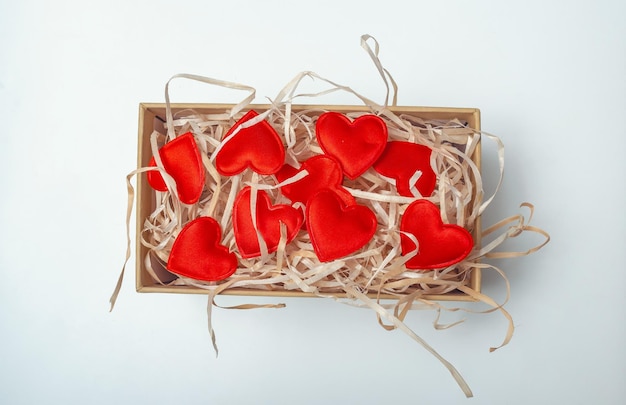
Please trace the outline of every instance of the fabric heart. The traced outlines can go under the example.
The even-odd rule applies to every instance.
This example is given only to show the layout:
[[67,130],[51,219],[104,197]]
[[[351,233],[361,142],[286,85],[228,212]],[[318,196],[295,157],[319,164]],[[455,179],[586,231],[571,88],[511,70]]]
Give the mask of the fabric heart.
[[[284,164],[285,152],[282,142],[274,128],[267,121],[263,120],[249,127],[242,128],[219,150],[215,159],[216,169],[224,176],[233,176],[240,173],[249,167],[258,174],[267,175],[276,173]],[[228,138],[239,126],[259,115],[254,110],[250,110],[224,135],[223,140]]]
[[[443,224],[439,208],[428,200],[416,200],[408,206],[401,219],[400,230],[414,235],[419,244],[418,253],[405,264],[408,269],[429,269],[444,268],[462,261],[471,252],[474,243],[471,235],[465,228],[451,224]],[[405,235],[401,233],[401,246],[403,255],[415,250],[415,244]]]
[[343,257],[360,249],[370,241],[376,231],[377,223],[376,216],[369,208],[359,205],[346,206],[336,194],[329,190],[322,190],[310,199],[306,208],[306,224],[315,253],[320,261],[327,262]]
[[[158,151],[165,170],[172,177],[176,183],[177,194],[181,202],[188,204],[193,204],[198,201],[202,193],[205,182],[205,171],[200,153],[192,133],[185,133],[168,142]],[[167,186],[161,174],[157,171],[149,171],[147,174],[148,183],[156,190],[161,191],[167,191]],[[149,163],[149,167],[156,167],[156,162],[153,156]]]
[[330,157],[325,155],[318,155],[308,159],[297,169],[289,165],[285,165],[275,175],[278,181],[281,182],[291,177],[304,170],[308,172],[307,176],[293,183],[281,187],[281,192],[293,202],[299,202],[306,204],[309,199],[318,192],[325,189],[334,191],[346,205],[351,205],[355,204],[354,198],[342,185],[343,177],[340,165],[337,161]]
[[403,196],[410,197],[420,197],[413,194],[411,181],[418,171],[421,173],[415,185],[421,196],[427,197],[431,195],[435,188],[436,182],[436,174],[433,170],[430,163],[430,159],[432,151],[429,147],[409,142],[399,141],[393,141],[388,143],[382,155],[373,165],[374,169],[383,176],[395,179],[398,193]]
[[385,149],[388,134],[385,122],[379,117],[371,114],[360,116],[352,122],[345,115],[335,112],[326,112],[319,117],[316,123],[316,131],[318,143],[325,153],[337,159],[347,177],[353,180],[360,176],[378,159]]
[[[287,231],[287,243],[294,239],[303,223],[303,214],[301,210],[288,205],[276,205],[272,206],[269,195],[264,190],[258,190],[256,199],[256,225],[267,246],[268,253],[276,252],[280,239],[280,222],[285,223]],[[233,228],[237,246],[242,257],[246,258],[257,257],[261,255],[257,234],[252,221],[251,204],[251,187],[245,187],[239,193],[234,203],[233,220]]]
[[182,276],[205,281],[219,281],[229,277],[237,270],[237,257],[224,246],[220,244],[221,238],[221,230],[217,221],[210,217],[199,217],[187,224],[178,235],[175,240],[170,253],[167,265],[168,270]]

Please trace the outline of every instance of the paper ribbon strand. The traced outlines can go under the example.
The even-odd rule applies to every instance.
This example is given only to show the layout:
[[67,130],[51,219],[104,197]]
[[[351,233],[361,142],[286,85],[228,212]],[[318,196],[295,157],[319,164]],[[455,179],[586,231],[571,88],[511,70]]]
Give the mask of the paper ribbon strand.
[[165,86],[166,118],[166,122],[169,140],[175,138],[176,134],[174,130],[173,119],[170,102],[169,91],[169,85],[172,80],[179,78],[184,78],[218,86],[240,90],[248,91],[249,95],[242,100],[242,101],[232,108],[229,114],[231,117],[235,115],[254,100],[256,92],[256,90],[252,87],[236,83],[214,79],[198,75],[181,73],[173,76],[168,80]]
[[[397,102],[397,85],[380,61],[378,41],[368,35],[362,35],[361,45],[371,58],[388,91],[381,106],[350,88],[309,72],[299,73],[279,92],[269,108],[240,126],[244,128],[265,120],[278,132],[285,147],[285,161],[295,168],[293,177],[279,179],[247,170],[235,176],[220,176],[214,164],[215,155],[238,131],[222,139],[236,121],[244,115],[255,95],[254,87],[190,74],[175,74],[165,85],[167,134],[153,133],[150,140],[156,166],[136,169],[127,176],[128,201],[126,220],[127,246],[125,261],[110,301],[112,310],[121,287],[127,262],[131,254],[130,239],[130,221],[134,197],[131,178],[151,170],[159,171],[169,191],[155,193],[154,211],[143,221],[143,231],[137,236],[150,251],[145,259],[147,272],[160,284],[190,286],[205,290],[208,296],[207,315],[211,341],[217,355],[217,343],[211,320],[215,297],[233,288],[268,292],[297,291],[371,309],[376,313],[380,325],[387,330],[399,329],[417,342],[447,367],[467,397],[472,396],[471,390],[458,371],[403,322],[409,310],[430,309],[436,312],[434,327],[440,329],[452,327],[463,320],[444,325],[439,323],[441,312],[463,311],[485,313],[499,311],[508,321],[507,331],[500,347],[510,342],[514,329],[512,317],[503,307],[509,297],[509,284],[503,271],[480,260],[492,258],[513,258],[533,253],[548,243],[550,237],[544,230],[530,224],[534,206],[524,202],[521,207],[530,211],[528,219],[520,214],[507,218],[484,230],[481,236],[490,236],[491,242],[477,247],[461,262],[446,268],[423,271],[409,271],[404,264],[418,253],[419,243],[413,234],[405,234],[415,245],[415,251],[402,253],[400,249],[400,220],[407,206],[416,199],[398,195],[392,182],[370,169],[354,180],[344,179],[342,187],[349,199],[353,198],[376,214],[378,225],[376,233],[364,247],[344,257],[323,264],[317,259],[310,236],[303,227],[289,244],[285,224],[281,224],[281,237],[275,252],[270,253],[257,227],[255,216],[257,194],[261,189],[274,204],[290,204],[296,208],[304,208],[304,202],[293,202],[281,192],[282,187],[301,181],[312,174],[305,170],[297,170],[307,159],[323,153],[315,136],[315,121],[324,112],[315,106],[295,112],[291,104],[300,97],[321,97],[338,90],[355,95],[368,109],[367,113],[379,116],[388,126],[388,140],[417,143],[432,148],[431,164],[437,175],[437,185],[432,195],[424,198],[440,207],[442,221],[473,230],[477,219],[492,201],[502,182],[504,163],[504,146],[496,136],[475,130],[456,120],[430,120],[409,114],[397,114],[388,108],[390,93],[393,107]],[[238,256],[239,268],[229,279],[215,283],[208,283],[172,275],[171,279],[159,280],[160,266],[165,268],[174,239],[187,223],[201,216],[211,216],[217,220],[222,230],[222,243]],[[207,172],[205,190],[198,202],[190,205],[180,203],[177,197],[175,180],[165,171],[158,152],[159,146],[185,132],[192,132],[201,152],[202,162]],[[190,111],[173,115],[170,103],[169,83],[177,77],[248,92],[247,96],[230,110],[209,117]],[[251,188],[250,211],[258,237],[260,256],[245,258],[238,252],[233,229],[232,214],[236,196],[245,187]],[[494,194],[484,199],[481,172],[471,157],[482,138],[496,143],[500,176]],[[504,280],[508,297],[501,304],[469,287],[469,279],[473,269],[496,271]],[[425,297],[459,291],[488,306],[488,310],[444,306]],[[496,251],[505,241],[528,233],[540,234],[544,240],[536,246],[521,252]],[[331,86],[312,94],[298,94],[299,85],[307,77]],[[243,304],[229,309],[280,308],[285,304],[257,305]],[[381,297],[398,296],[394,304],[382,304]],[[352,121],[366,112],[354,111],[345,113]]]
[[[373,37],[366,34],[361,36],[361,45],[366,51],[374,63],[384,83],[387,90],[384,103],[384,108],[388,107],[389,93],[390,92],[389,85],[388,78],[391,83],[393,90],[392,102],[392,106],[397,106],[397,96],[398,88],[397,84],[390,73],[382,65],[378,57],[379,49],[379,44],[377,40]],[[370,39],[374,41],[375,47],[373,51],[372,50],[368,43]]]

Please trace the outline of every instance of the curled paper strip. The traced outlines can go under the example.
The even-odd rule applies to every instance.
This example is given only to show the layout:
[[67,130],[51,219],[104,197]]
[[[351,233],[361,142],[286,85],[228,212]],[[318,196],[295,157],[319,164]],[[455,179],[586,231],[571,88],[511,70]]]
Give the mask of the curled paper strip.
[[[321,77],[312,72],[303,72],[292,79],[265,110],[250,115],[255,90],[248,86],[187,74],[173,76],[246,91],[250,94],[240,103],[216,114],[188,110],[172,113],[166,84],[166,126],[151,135],[151,150],[155,157],[153,166],[138,169],[128,176],[129,204],[127,215],[127,235],[134,194],[130,179],[145,172],[160,173],[165,187],[156,193],[152,213],[145,218],[139,238],[148,251],[145,258],[146,270],[162,285],[196,287],[209,293],[208,317],[212,340],[217,352],[210,316],[215,296],[233,289],[264,292],[283,292],[298,291],[322,297],[351,297],[375,311],[384,329],[400,329],[432,353],[447,367],[467,396],[472,393],[458,371],[403,323],[407,312],[420,306],[437,310],[452,310],[426,298],[459,292],[490,306],[489,312],[499,310],[510,322],[503,346],[510,340],[513,330],[512,319],[500,303],[469,287],[473,272],[494,267],[479,261],[492,257],[513,257],[534,252],[549,241],[548,233],[531,225],[520,215],[504,220],[483,232],[479,228],[478,218],[494,197],[484,198],[481,173],[474,159],[482,136],[497,143],[501,182],[503,169],[503,146],[497,137],[480,132],[458,119],[426,119],[388,106],[390,83],[395,107],[397,86],[378,59],[378,43],[373,51],[368,43],[371,37],[363,35],[362,44],[374,62],[388,90],[384,105],[379,105],[349,88]],[[387,144],[408,145],[420,151],[421,157],[410,173],[400,172],[390,159],[377,165],[378,158],[383,155],[384,143],[376,156],[364,158],[341,149],[342,140],[332,139],[330,149],[341,150],[338,155],[319,143],[316,125],[325,114],[337,114],[328,107],[295,107],[293,103],[298,98],[324,95],[335,91],[345,91],[355,95],[366,107],[342,112],[344,122],[364,122],[362,117],[372,117],[385,124]],[[222,281],[205,282],[171,274],[164,280],[152,263],[167,269],[175,242],[189,224],[203,217],[212,217],[221,230],[221,240],[212,242],[230,251],[237,260],[236,272]],[[180,201],[176,187],[177,182],[159,157],[159,147],[187,132],[193,134],[206,174],[203,191],[196,202]],[[284,147],[283,169],[256,170],[248,161],[236,162],[237,170],[223,170],[217,157],[222,150],[232,161],[238,157],[228,146],[238,133],[259,124],[264,126],[263,136],[276,135]],[[419,222],[403,219],[416,200],[426,203],[438,210],[443,229],[454,236],[441,239],[462,240],[464,247],[425,266],[420,246]],[[362,207],[352,234],[360,233],[358,243],[349,235],[333,241],[345,249],[333,249],[324,231],[324,210],[332,208],[345,213],[355,206]],[[504,242],[525,232],[539,233],[546,238],[542,243],[526,252],[510,253],[493,251]],[[290,212],[290,222],[277,220],[280,232],[273,226],[270,237],[257,216],[257,209],[268,211],[273,205]],[[314,95],[297,94],[298,85],[306,77],[317,79],[331,87]],[[497,231],[502,232],[485,246],[472,245],[470,233],[478,240]],[[232,221],[245,213],[245,239]],[[125,264],[110,302],[112,310],[123,278]],[[297,211],[307,212],[304,227],[294,215]],[[398,302],[390,306],[383,305],[381,298],[396,297]],[[323,207],[317,212],[306,211],[310,205]],[[345,179],[338,167],[349,168]],[[263,153],[252,150],[249,156],[260,157]],[[130,240],[129,236],[126,259],[130,258]],[[425,250],[429,243],[422,239],[421,246]],[[258,307],[250,304],[239,309]]]

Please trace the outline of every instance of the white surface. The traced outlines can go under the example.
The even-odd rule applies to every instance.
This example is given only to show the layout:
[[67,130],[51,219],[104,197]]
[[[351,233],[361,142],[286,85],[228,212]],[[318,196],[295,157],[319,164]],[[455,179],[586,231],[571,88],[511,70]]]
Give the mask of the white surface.
[[[163,83],[174,73],[189,72],[256,86],[259,103],[272,96],[300,70],[312,70],[382,102],[385,88],[358,41],[367,32],[380,40],[382,60],[400,85],[399,105],[480,107],[484,130],[499,135],[507,146],[505,184],[485,218],[485,225],[517,212],[518,203],[529,201],[536,205],[535,224],[552,233],[552,242],[538,254],[500,263],[512,282],[512,298],[507,308],[514,317],[517,331],[510,345],[489,355],[487,348],[500,342],[507,326],[500,314],[469,316],[465,324],[442,332],[431,329],[432,313],[411,313],[407,322],[460,370],[474,391],[473,404],[623,403],[626,394],[625,263],[626,207],[624,150],[626,145],[623,120],[626,109],[626,8],[623,2],[449,2],[360,1],[348,6],[339,1],[295,2],[265,1],[211,2],[182,0],[175,2],[4,1],[0,5],[0,113],[2,119],[0,241],[0,403],[127,403],[140,404],[185,403],[281,404],[296,403],[468,403],[447,372],[437,361],[400,332],[384,332],[371,312],[317,299],[256,299],[251,302],[287,302],[287,309],[239,311],[216,309],[213,314],[221,356],[215,360],[206,328],[205,296],[136,295],[131,266],[114,313],[108,313],[108,299],[116,281],[125,250],[124,221],[126,194],[124,177],[135,165],[138,102],[163,102]],[[172,86],[173,101],[233,102],[241,97],[237,92],[182,81]],[[486,275],[485,290],[497,296],[502,287],[495,277]],[[327,103],[357,103],[351,96],[329,95]],[[223,297],[217,302],[229,306],[251,300]]]

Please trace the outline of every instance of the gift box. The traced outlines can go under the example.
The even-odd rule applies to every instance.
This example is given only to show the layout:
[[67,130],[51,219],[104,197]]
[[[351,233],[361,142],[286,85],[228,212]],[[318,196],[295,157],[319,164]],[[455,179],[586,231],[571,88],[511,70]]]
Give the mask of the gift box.
[[[463,108],[399,107],[393,106],[374,112],[379,115],[400,118],[418,133],[422,133],[436,144],[445,144],[449,150],[459,151],[459,156],[470,158],[471,162],[460,162],[471,167],[464,176],[450,176],[471,189],[465,203],[458,199],[450,208],[452,217],[471,233],[474,251],[479,250],[481,245],[481,227],[480,216],[475,208],[480,205],[482,198],[482,187],[477,185],[481,160],[480,129],[480,113],[478,109]],[[149,172],[137,175],[136,224],[136,288],[138,292],[205,294],[218,283],[206,283],[182,282],[177,275],[168,271],[166,257],[154,255],[154,246],[159,242],[151,239],[151,232],[158,232],[150,225],[157,214],[159,204],[156,191],[148,181]],[[430,300],[474,301],[475,297],[454,287],[454,283],[461,283],[476,293],[480,293],[481,283],[481,270],[466,263],[461,276],[447,287],[443,293],[440,287],[434,289],[414,283],[405,283],[407,287],[403,287],[402,278],[386,285],[402,285],[396,289],[380,288],[356,284],[369,298],[396,299],[409,295]],[[155,165],[153,155],[157,147],[163,147],[168,130],[166,104],[142,103],[139,109],[138,170]],[[261,286],[252,282],[244,286],[236,284],[220,290],[220,294],[252,296],[272,296],[305,297],[322,296],[346,297],[351,295],[338,288],[315,287],[315,291],[299,287],[297,282],[290,282]],[[171,104],[172,116],[177,123],[185,122],[186,127],[199,131],[198,124],[205,117],[225,114],[236,106],[228,104]],[[277,112],[288,118],[307,111],[318,117],[323,111],[356,116],[373,113],[370,106],[330,105],[294,105]],[[261,112],[277,107],[270,105],[248,105],[238,113],[239,117],[251,110]],[[348,184],[356,196],[369,192],[356,180]],[[346,264],[342,269],[349,273],[351,266],[367,268],[367,263],[352,262]],[[278,132],[283,130],[285,120],[284,116],[281,122],[272,124]],[[446,275],[453,277],[456,270],[451,266]],[[232,243],[226,247],[232,251],[237,251],[237,245]],[[428,280],[438,280],[438,272]],[[409,273],[419,278],[420,271]],[[276,275],[281,273],[281,269],[275,268]],[[450,159],[458,157],[453,152]],[[446,186],[454,188],[454,183]]]

